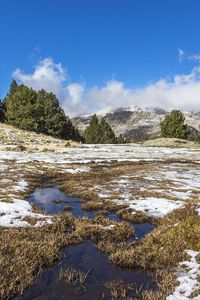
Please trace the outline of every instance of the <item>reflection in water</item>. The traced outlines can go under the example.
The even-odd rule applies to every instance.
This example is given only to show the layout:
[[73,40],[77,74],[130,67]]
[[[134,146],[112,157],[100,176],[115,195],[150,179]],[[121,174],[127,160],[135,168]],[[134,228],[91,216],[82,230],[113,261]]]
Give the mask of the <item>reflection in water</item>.
[[[85,212],[81,207],[81,202],[80,198],[76,197],[68,197],[63,194],[57,187],[49,187],[47,188],[36,188],[34,192],[28,199],[28,201],[34,204],[39,208],[49,214],[53,214],[62,213],[63,211],[66,206],[71,206],[72,208],[71,212],[72,211],[77,217],[81,217],[86,216],[90,219],[94,217],[95,212]],[[56,201],[57,203],[54,202]]]
[[[81,217],[85,216],[91,219],[95,216],[96,211],[84,211],[81,207],[81,199],[77,197],[67,197],[61,192],[59,188],[55,187],[49,187],[47,188],[36,188],[35,190],[28,199],[28,201],[34,204],[39,208],[49,214],[53,214],[62,213],[66,206],[71,206],[73,214],[77,217]],[[141,224],[133,224],[133,229],[135,230],[135,234],[138,239],[142,239],[145,235],[153,230],[153,225],[150,223],[143,223]],[[121,221],[118,215],[114,213],[109,213],[108,216],[109,219],[117,222]],[[55,203],[56,200],[59,203]]]
[[[85,242],[75,246],[71,246],[63,249],[64,258],[56,265],[42,273],[36,284],[25,290],[22,296],[16,297],[16,300],[29,300],[33,299],[38,300],[52,300],[61,299],[80,300],[78,299],[87,300],[111,299],[104,285],[107,281],[118,280],[122,280],[126,283],[134,283],[136,288],[138,289],[142,286],[141,290],[148,288],[155,289],[156,286],[151,276],[146,272],[137,271],[137,270],[132,271],[129,269],[121,269],[116,267],[107,259],[107,255],[98,252],[95,246],[90,242]],[[74,287],[70,286],[63,280],[59,280],[59,273],[61,269],[65,270],[70,267],[86,272],[90,269],[92,269],[87,278],[85,288],[81,288],[80,286]],[[131,296],[134,296],[134,289]]]
[[[121,269],[114,266],[108,259],[107,255],[97,251],[96,246],[92,243],[88,241],[78,245],[67,247],[62,250],[63,254],[63,259],[55,265],[45,270],[39,277],[36,284],[31,286],[23,292],[22,296],[15,297],[18,300],[29,300],[33,299],[38,300],[52,300],[61,299],[80,300],[78,299],[87,300],[110,299],[112,298],[104,286],[107,281],[120,280],[124,281],[124,283],[134,283],[137,289],[141,289],[148,288],[155,289],[156,285],[152,278],[147,272],[127,269]],[[72,212],[78,217],[86,216],[91,219],[95,216],[96,211],[86,212],[81,208],[81,199],[74,197],[67,197],[56,187],[50,187],[48,188],[37,188],[28,200],[42,210],[49,214],[53,214],[62,213],[66,205],[72,207]],[[59,274],[61,270],[65,270],[69,268],[75,268],[84,272],[86,272],[90,269],[92,271],[88,275],[85,288],[81,288],[80,286],[70,286],[63,280],[59,280]],[[148,223],[142,224],[133,224],[137,239],[141,239],[148,233],[153,230],[152,224]],[[114,213],[108,213],[108,218],[117,222],[121,221],[119,217]],[[133,290],[130,296],[134,298],[135,295]]]

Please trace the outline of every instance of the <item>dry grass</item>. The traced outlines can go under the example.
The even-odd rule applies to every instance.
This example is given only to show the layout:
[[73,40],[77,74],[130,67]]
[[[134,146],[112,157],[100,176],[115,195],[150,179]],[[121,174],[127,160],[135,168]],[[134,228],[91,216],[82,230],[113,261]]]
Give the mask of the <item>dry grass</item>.
[[[110,243],[124,241],[134,234],[129,224],[123,223],[119,224],[101,216],[96,216],[92,221],[85,218],[81,219],[77,219],[70,213],[56,216],[53,224],[41,227],[19,228],[1,228],[0,237],[0,294],[0,299],[8,299],[18,293],[22,293],[25,288],[32,283],[44,267],[52,264],[53,262],[61,257],[60,249],[65,246],[78,243],[84,239],[90,239],[97,243],[100,241],[104,240]],[[25,220],[33,226],[37,223],[34,218],[26,217]],[[111,225],[116,225],[112,228],[108,227]]]
[[193,249],[199,251],[200,249],[200,243],[199,239],[200,233],[200,219],[192,203],[189,204],[184,208],[177,210],[162,220],[157,228],[136,246],[126,251],[122,250],[117,251],[111,255],[111,260],[117,265],[129,267],[142,267],[145,269],[157,270],[161,269],[174,267],[183,258],[185,249]]
[[0,235],[0,299],[9,299],[17,293],[21,293],[27,286],[31,284],[41,271],[43,267],[50,265],[56,260],[61,257],[60,248],[64,246],[78,243],[82,239],[75,233],[75,219],[70,213],[56,218],[53,224],[35,228],[1,228]]
[[79,219],[76,224],[77,225],[76,230],[77,230],[77,234],[81,236],[85,239],[89,239],[97,243],[101,241],[103,241],[109,243],[125,241],[131,237],[132,237],[134,233],[132,227],[128,224],[124,222],[120,223],[115,222],[111,221],[107,218],[102,216],[98,216],[91,220],[90,220],[86,218]]
[[79,270],[73,268],[69,268],[65,271],[61,270],[59,276],[60,280],[64,280],[70,285],[75,285],[79,284],[83,287],[89,274],[91,270],[90,269],[86,272],[82,272]]
[[[192,299],[196,297],[199,296],[200,298],[200,289],[197,290],[193,292],[192,291],[191,298]],[[197,299],[198,298],[196,298],[196,299]]]
[[154,218],[150,217],[146,215],[142,212],[135,212],[133,215],[133,211],[130,209],[124,208],[126,209],[121,209],[116,211],[117,215],[123,220],[125,220],[131,223],[148,223],[146,222],[153,223],[157,223],[157,220]]
[[0,122],[0,150],[9,151],[17,151],[22,152],[20,151],[37,152],[35,151],[43,152],[48,151],[52,152],[57,151],[61,148],[77,146],[80,144],[71,140],[68,141],[59,139],[60,138],[55,138],[51,136],[23,130],[21,130],[10,125],[5,124]]
[[168,295],[172,293],[174,289],[174,288],[177,284],[177,280],[176,279],[172,273],[167,271],[157,271],[156,273],[152,274],[154,277],[156,281],[157,285],[157,290],[155,291],[147,290],[143,291],[139,296],[138,294],[138,299],[143,300],[166,300],[166,295]]
[[130,284],[125,284],[123,281],[119,280],[115,280],[113,281],[107,282],[106,281],[105,286],[108,290],[110,295],[110,299],[115,300],[133,300],[132,296],[131,298],[130,295],[131,293],[136,295],[137,293],[135,286]]
[[63,209],[64,212],[71,211],[72,210],[72,206],[68,205],[66,205]]
[[35,226],[37,223],[38,222],[42,221],[43,223],[45,220],[45,218],[35,218],[28,216],[25,217],[21,220],[25,221],[32,226]]
[[172,268],[176,268],[179,262],[186,258],[185,249],[193,249],[200,252],[200,242],[199,238],[200,234],[200,219],[196,211],[196,206],[194,202],[190,202],[183,208],[175,211],[171,214],[162,219],[157,228],[142,241],[135,245],[118,249],[109,256],[112,262],[120,266],[133,268],[138,267],[154,272],[154,276],[157,276],[157,282],[160,290],[156,292],[151,292],[147,291],[143,293],[142,299],[148,300],[153,299],[158,300],[167,298],[165,297],[172,292],[176,282],[171,272]]
[[13,203],[13,200],[9,198],[4,198],[0,200],[2,201],[0,202],[9,203]]
[[199,147],[198,142],[189,141],[181,139],[173,138],[158,138],[156,139],[148,140],[143,143],[143,145],[153,147],[176,147],[180,148],[184,147],[191,148],[197,148]]
[[[19,167],[27,172],[26,179],[30,185],[28,190],[17,195],[24,200],[36,187],[59,186],[64,193],[69,196],[76,196],[82,198],[82,208],[86,210],[96,210],[97,214],[92,221],[86,218],[78,219],[69,214],[57,216],[54,223],[40,228],[13,228],[7,229],[1,228],[0,235],[0,298],[7,299],[17,293],[21,293],[25,287],[31,284],[44,267],[51,264],[61,256],[59,249],[66,245],[74,244],[86,238],[95,242],[99,250],[110,254],[111,261],[116,265],[133,268],[137,267],[152,271],[158,283],[159,291],[146,291],[137,295],[137,299],[148,300],[164,300],[171,291],[176,283],[170,269],[174,267],[184,258],[184,249],[200,250],[200,219],[197,214],[195,201],[190,201],[185,208],[179,209],[159,221],[138,212],[134,214],[124,205],[117,205],[111,200],[119,195],[115,190],[108,199],[101,199],[93,188],[99,186],[108,189],[113,187],[113,180],[118,180],[120,176],[137,174],[142,171],[147,173],[160,165],[156,163],[138,163],[132,164],[114,163],[103,171],[97,164],[90,164],[91,171],[87,173],[75,174],[68,174],[56,169],[49,169],[47,165],[43,165],[39,163],[28,163]],[[128,239],[134,235],[131,225],[127,223],[143,223],[148,222],[156,224],[155,230],[139,243],[129,243]],[[109,220],[106,215],[114,210],[123,222],[119,223]],[[35,219],[26,218],[29,224],[35,225]],[[163,189],[169,189],[171,182],[165,182]],[[148,195],[158,195],[152,189]],[[18,171],[11,173],[13,178],[17,175]],[[42,172],[41,176],[37,176],[37,170]],[[142,180],[142,175],[138,175],[137,180]],[[9,167],[13,167],[13,162],[9,161]],[[144,192],[139,195],[145,197],[147,194]],[[36,207],[32,211],[39,212]],[[122,289],[118,296],[124,293]],[[67,211],[71,206],[66,206]],[[34,169],[28,170],[27,167]]]

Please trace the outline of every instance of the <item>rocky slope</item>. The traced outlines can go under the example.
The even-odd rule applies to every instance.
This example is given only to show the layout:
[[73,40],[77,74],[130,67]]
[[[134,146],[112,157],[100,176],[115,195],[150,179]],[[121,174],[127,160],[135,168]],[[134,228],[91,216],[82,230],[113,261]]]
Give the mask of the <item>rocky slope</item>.
[[[167,112],[163,110],[158,108],[152,109],[142,109],[135,106],[131,106],[126,108],[120,108],[113,110],[107,110],[96,112],[99,118],[105,117],[105,118],[111,126],[117,136],[121,134],[126,137],[131,141],[142,141],[148,139],[156,138],[160,136],[160,123],[164,118]],[[200,135],[200,113],[193,113],[185,112],[185,121],[188,125],[190,129],[190,137],[195,137]],[[88,125],[91,119],[92,115],[83,115],[72,119],[73,123],[82,133]]]

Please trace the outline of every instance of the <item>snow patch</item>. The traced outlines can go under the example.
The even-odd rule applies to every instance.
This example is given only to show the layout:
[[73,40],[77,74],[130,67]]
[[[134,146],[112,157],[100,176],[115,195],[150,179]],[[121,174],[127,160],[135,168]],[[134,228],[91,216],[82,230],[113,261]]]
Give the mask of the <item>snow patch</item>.
[[[192,293],[200,289],[200,283],[198,280],[198,276],[200,276],[200,265],[197,261],[196,257],[200,252],[195,251],[191,250],[186,250],[185,252],[190,256],[190,260],[181,262],[179,265],[180,265],[180,271],[179,271],[175,273],[177,276],[177,280],[179,281],[179,285],[178,285],[173,293],[166,298],[166,300],[190,300],[191,298]],[[200,295],[197,296],[192,298],[194,300],[198,300],[200,299]]]
[[0,226],[7,227],[27,227],[31,225],[27,222],[28,221],[22,220],[26,217],[30,217],[38,219],[44,219],[44,221],[41,221],[37,222],[35,226],[41,226],[48,223],[52,223],[51,218],[52,217],[44,215],[35,213],[32,212],[32,208],[30,204],[26,201],[14,198],[13,197],[12,202],[5,202],[1,200],[0,201]]
[[18,181],[16,185],[12,187],[12,190],[16,192],[21,192],[25,190],[26,190],[27,186],[28,188],[28,184],[24,179],[20,179],[22,180]]
[[[72,148],[63,148],[58,152],[46,153],[42,152],[30,153],[24,152],[22,157],[21,153],[12,151],[1,152],[1,162],[5,163],[4,160],[16,160],[16,163],[23,163],[37,161],[39,162],[60,164],[69,163],[89,163],[92,161],[98,162],[118,160],[116,161],[130,161],[134,162],[141,161],[164,161],[172,159],[175,159],[183,161],[187,160],[190,161],[200,162],[200,149],[176,148],[154,147],[146,147],[142,145],[132,144],[124,144],[122,145],[85,145],[80,147]],[[6,166],[0,164],[0,170]]]
[[183,204],[183,202],[179,201],[174,201],[163,198],[159,198],[149,197],[144,199],[142,198],[135,200],[126,199],[124,200],[114,200],[116,204],[121,205],[125,204],[129,206],[128,207],[134,211],[137,211],[142,212],[149,216],[154,217],[162,217],[176,209],[180,208]]
[[65,171],[72,174],[80,173],[89,172],[90,170],[90,168],[88,167],[79,167],[81,168],[70,169],[66,169]]

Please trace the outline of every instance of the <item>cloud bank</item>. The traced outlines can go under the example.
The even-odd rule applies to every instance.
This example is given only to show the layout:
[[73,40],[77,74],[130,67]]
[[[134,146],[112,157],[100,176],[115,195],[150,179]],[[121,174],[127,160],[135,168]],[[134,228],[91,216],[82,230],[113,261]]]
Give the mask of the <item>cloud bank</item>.
[[[86,85],[81,83],[69,83],[69,77],[67,71],[62,65],[61,63],[56,63],[50,58],[45,58],[38,63],[34,68],[33,72],[29,74],[24,73],[21,69],[16,69],[13,75],[16,80],[36,90],[43,89],[56,94],[63,108],[68,115],[73,116],[81,114],[88,114],[100,110],[109,108],[114,109],[118,107],[123,107],[132,105],[136,105],[140,107],[159,107],[168,110],[175,108],[190,111],[200,111],[200,67],[199,65],[193,68],[189,74],[177,74],[171,79],[161,79],[154,83],[145,86],[139,89],[131,88],[127,88],[122,81],[114,80],[107,81],[103,87],[95,86],[89,89],[87,89]],[[197,62],[198,58],[199,57],[195,57]],[[181,58],[183,60],[183,54]]]

